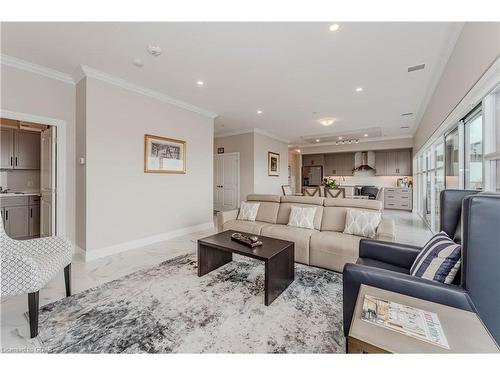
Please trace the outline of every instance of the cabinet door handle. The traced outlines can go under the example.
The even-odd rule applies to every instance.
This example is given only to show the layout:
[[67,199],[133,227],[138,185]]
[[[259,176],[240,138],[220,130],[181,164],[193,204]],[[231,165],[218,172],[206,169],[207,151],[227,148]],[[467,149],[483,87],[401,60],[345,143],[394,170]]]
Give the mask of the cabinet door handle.
[[5,220],[8,220],[8,210],[6,210],[5,213]]
[[33,216],[32,213],[32,210],[34,209],[30,208],[30,218],[34,217]]
[[13,157],[10,157],[10,165],[13,166]]
[[18,158],[16,155],[15,160],[15,164],[17,167],[18,163]]

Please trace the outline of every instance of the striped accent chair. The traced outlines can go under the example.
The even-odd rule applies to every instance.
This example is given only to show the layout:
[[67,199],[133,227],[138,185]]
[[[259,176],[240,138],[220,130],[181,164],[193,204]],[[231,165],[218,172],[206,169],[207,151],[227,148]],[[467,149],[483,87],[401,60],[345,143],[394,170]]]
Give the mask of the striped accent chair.
[[[444,190],[440,196],[440,223],[441,231],[461,245],[460,269],[451,282],[452,277],[435,276],[431,270],[424,278],[425,271],[416,276],[412,275],[412,267],[415,263],[414,273],[419,273],[423,264],[421,256],[425,257],[426,249],[404,244],[364,239],[359,242],[359,258],[356,264],[346,264],[343,271],[343,299],[344,333],[347,338],[360,285],[363,284],[477,313],[495,340],[500,343],[500,294],[498,290],[500,283],[500,208],[500,194],[461,190]],[[447,243],[446,258],[454,252],[459,245]],[[440,249],[435,247],[436,241],[427,244],[439,253]],[[442,241],[442,237],[437,236],[437,242]]]

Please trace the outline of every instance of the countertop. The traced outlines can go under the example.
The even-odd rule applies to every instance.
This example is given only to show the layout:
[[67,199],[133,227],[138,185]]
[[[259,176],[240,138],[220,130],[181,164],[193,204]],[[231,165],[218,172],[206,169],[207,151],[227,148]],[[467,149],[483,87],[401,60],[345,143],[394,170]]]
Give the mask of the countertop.
[[0,194],[0,198],[5,197],[9,197],[28,196],[39,196],[41,195],[40,192],[10,192],[6,193],[2,193]]

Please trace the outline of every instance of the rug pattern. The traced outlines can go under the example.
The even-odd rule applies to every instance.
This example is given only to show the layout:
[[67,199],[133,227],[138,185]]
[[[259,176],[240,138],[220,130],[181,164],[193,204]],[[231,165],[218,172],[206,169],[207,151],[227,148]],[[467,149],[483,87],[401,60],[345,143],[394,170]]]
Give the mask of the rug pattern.
[[196,254],[187,254],[164,262],[155,267],[135,272],[126,276],[42,307],[39,319],[39,337],[46,351],[53,353],[297,353],[344,353],[345,344],[342,329],[342,276],[335,272],[299,264],[295,264],[295,281],[268,308],[264,304],[264,266],[262,262],[235,255],[233,261],[201,278],[197,276]]

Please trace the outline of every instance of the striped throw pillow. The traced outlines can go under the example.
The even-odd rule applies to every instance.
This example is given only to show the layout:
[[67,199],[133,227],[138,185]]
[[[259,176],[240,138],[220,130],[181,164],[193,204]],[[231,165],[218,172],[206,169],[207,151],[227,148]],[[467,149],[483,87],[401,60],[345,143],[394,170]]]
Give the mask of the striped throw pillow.
[[460,267],[461,259],[461,246],[452,241],[448,235],[444,232],[440,232],[431,238],[423,248],[414,262],[410,270],[411,275],[448,284],[451,284]]

